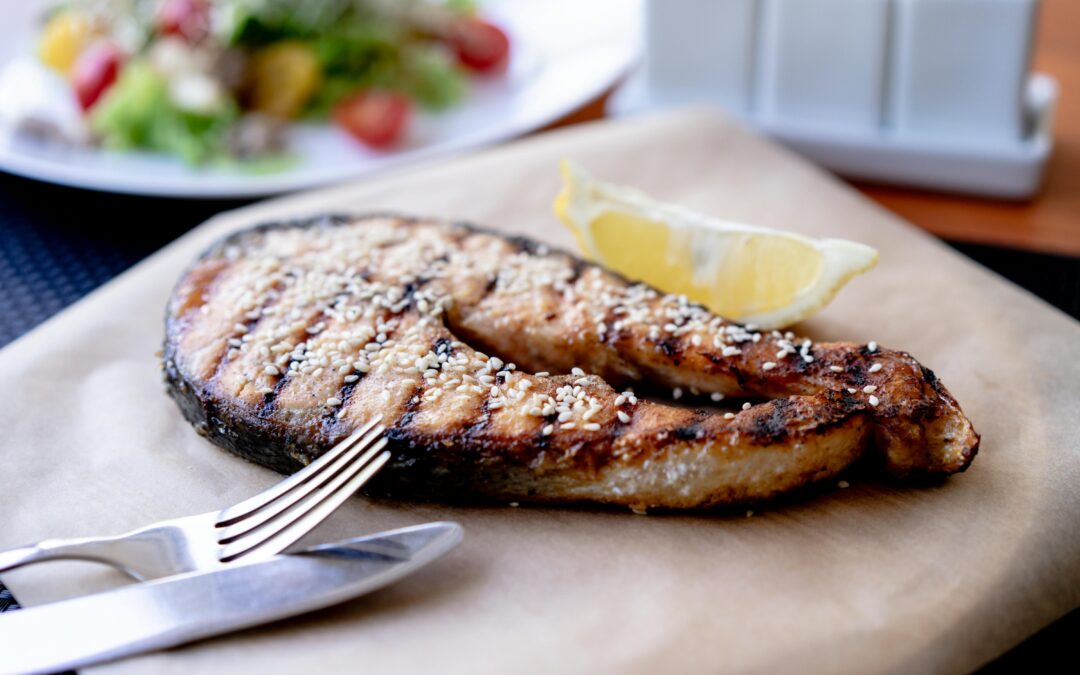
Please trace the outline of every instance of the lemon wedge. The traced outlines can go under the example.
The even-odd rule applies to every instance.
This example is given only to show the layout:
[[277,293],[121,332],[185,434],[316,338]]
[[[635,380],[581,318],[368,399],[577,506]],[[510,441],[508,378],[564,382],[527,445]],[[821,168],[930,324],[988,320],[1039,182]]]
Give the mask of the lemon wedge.
[[875,266],[879,253],[869,246],[841,239],[813,239],[799,234],[715,219],[677,205],[658,202],[637,189],[597,181],[572,162],[563,159],[561,169],[565,185],[553,204],[555,213],[572,232],[583,255],[632,279],[643,281],[668,293],[683,294],[722,316],[765,329],[781,328],[805,319],[823,308],[851,278]]

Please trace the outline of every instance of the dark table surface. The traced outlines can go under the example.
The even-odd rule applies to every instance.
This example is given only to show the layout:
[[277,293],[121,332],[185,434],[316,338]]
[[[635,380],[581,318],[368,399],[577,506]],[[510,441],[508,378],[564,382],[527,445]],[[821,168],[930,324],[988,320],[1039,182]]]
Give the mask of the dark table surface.
[[[216,213],[250,203],[243,201],[202,201],[120,196],[53,186],[0,173],[0,348]],[[1049,302],[1080,320],[1080,258],[1018,251],[968,243],[953,243],[954,248]],[[1077,672],[1072,642],[1080,633],[1080,610],[1074,611],[983,669],[982,673],[1006,673],[1029,668],[1034,663],[1058,663],[1039,667],[1045,672]],[[9,592],[0,584],[0,613],[19,607]]]

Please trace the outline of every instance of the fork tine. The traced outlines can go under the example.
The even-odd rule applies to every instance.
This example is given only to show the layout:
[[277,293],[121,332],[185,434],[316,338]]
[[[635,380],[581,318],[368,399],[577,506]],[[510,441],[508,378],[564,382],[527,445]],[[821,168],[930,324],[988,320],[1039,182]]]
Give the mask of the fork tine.
[[359,441],[355,443],[326,470],[319,473],[309,480],[289,491],[263,508],[218,531],[218,544],[226,544],[252,531],[277,517],[307,496],[327,483],[349,467],[359,454],[368,449],[385,432],[385,426],[378,425]]
[[268,555],[276,554],[303,536],[320,523],[347,500],[383,466],[390,457],[390,453],[383,450],[387,441],[382,437],[373,447],[327,485],[312,494],[291,511],[257,531],[244,536],[221,548],[217,557],[224,563],[257,552]]
[[345,453],[373,428],[381,419],[381,415],[377,415],[315,461],[286,479],[244,501],[221,510],[218,515],[217,527],[228,526],[258,511],[300,485],[308,481],[328,467],[335,465],[338,458]]

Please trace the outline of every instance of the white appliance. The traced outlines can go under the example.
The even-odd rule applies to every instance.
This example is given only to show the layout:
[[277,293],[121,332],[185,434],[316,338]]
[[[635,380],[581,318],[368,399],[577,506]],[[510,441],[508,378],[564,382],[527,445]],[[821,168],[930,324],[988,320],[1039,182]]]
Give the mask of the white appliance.
[[843,175],[885,182],[1019,199],[1036,194],[1052,147],[1051,124],[1058,86],[1050,76],[1029,72],[1038,0],[646,0],[644,28],[645,53],[640,67],[609,101],[609,112],[621,114],[690,103],[714,103],[815,161]]

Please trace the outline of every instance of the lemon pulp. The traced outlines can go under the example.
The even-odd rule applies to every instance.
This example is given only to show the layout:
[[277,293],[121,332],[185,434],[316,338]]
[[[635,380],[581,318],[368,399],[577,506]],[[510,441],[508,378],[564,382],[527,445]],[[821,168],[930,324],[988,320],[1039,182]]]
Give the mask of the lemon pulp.
[[578,167],[564,160],[562,168],[565,184],[554,205],[557,216],[570,228],[583,254],[633,279],[643,281],[668,293],[682,294],[721,315],[767,328],[781,327],[801,320],[821,309],[853,276],[872,268],[879,254],[868,246],[838,239],[815,239],[792,233],[713,219],[676,205],[661,203],[636,190],[594,180]]

